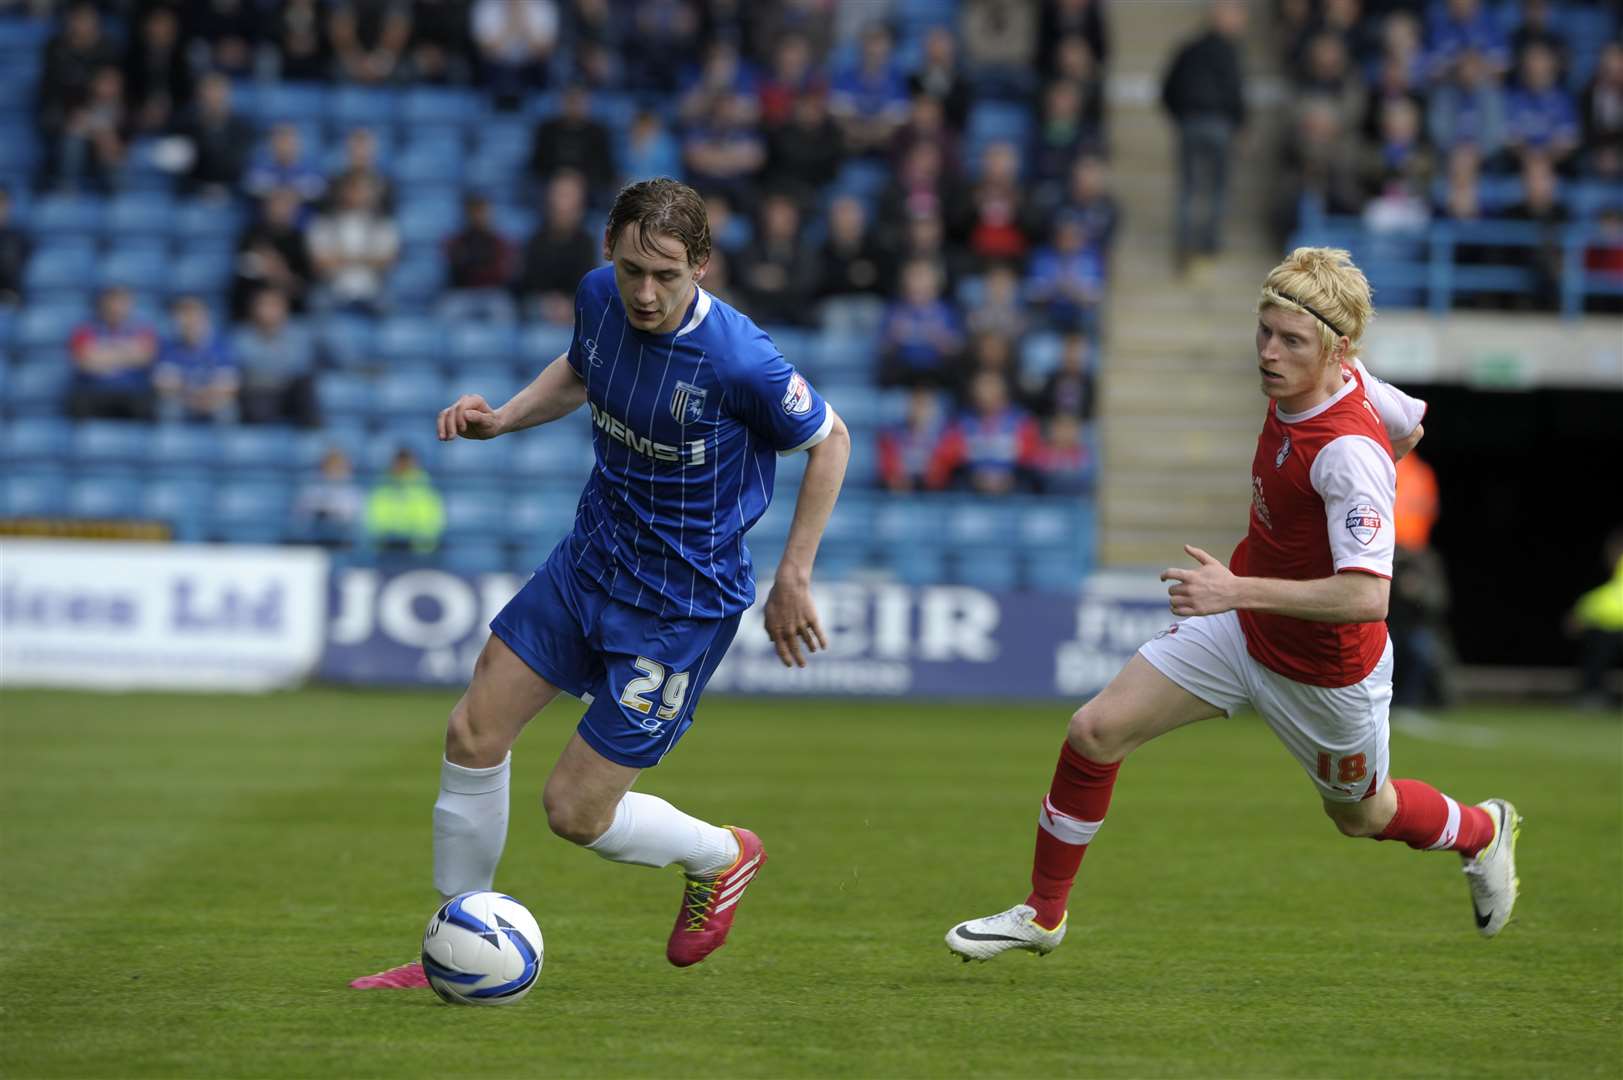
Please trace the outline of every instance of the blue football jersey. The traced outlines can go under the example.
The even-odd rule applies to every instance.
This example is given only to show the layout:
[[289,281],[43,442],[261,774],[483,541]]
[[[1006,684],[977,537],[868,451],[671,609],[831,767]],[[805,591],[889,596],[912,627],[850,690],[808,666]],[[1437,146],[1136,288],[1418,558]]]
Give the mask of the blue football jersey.
[[665,617],[721,618],[747,609],[755,599],[753,564],[743,536],[767,509],[773,494],[776,457],[812,447],[827,437],[834,419],[823,400],[750,318],[698,287],[680,329],[664,335],[641,332],[629,323],[615,285],[612,265],[588,272],[577,289],[574,335],[567,358],[586,387],[597,464],[578,504],[575,527],[566,542],[575,567],[625,603]]

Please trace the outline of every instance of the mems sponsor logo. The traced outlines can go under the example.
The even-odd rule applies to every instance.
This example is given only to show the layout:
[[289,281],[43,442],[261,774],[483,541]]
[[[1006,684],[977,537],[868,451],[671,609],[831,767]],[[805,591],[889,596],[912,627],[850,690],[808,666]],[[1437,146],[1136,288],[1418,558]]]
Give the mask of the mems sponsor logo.
[[607,436],[639,454],[654,460],[678,463],[688,466],[703,464],[706,460],[705,439],[694,439],[678,445],[661,443],[633,430],[619,418],[613,416],[594,403],[589,403],[593,424]]

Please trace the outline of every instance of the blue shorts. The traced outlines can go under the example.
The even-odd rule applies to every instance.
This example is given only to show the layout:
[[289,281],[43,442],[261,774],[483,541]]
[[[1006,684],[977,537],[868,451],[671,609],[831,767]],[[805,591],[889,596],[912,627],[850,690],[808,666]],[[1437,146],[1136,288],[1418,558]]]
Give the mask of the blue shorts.
[[596,582],[581,577],[570,563],[565,544],[561,544],[492,622],[490,629],[542,678],[589,704],[577,731],[590,746],[613,762],[642,769],[659,763],[691,725],[699,696],[733,640],[741,615],[718,619],[664,618],[613,598]]

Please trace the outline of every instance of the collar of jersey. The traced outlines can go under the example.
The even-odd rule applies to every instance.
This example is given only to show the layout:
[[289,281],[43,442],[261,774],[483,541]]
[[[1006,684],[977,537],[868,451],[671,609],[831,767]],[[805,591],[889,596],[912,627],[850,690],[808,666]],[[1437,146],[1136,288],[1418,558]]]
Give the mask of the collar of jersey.
[[662,338],[667,336],[679,338],[696,330],[710,312],[713,305],[712,297],[700,287],[695,285],[696,298],[693,304],[691,314],[686,323],[673,334],[652,334],[632,327],[633,331],[651,337]]
[[1275,415],[1282,423],[1291,424],[1299,423],[1319,416],[1351,393],[1358,381],[1355,375],[1345,381],[1342,387],[1335,395],[1323,402],[1299,413],[1289,413],[1277,408]]

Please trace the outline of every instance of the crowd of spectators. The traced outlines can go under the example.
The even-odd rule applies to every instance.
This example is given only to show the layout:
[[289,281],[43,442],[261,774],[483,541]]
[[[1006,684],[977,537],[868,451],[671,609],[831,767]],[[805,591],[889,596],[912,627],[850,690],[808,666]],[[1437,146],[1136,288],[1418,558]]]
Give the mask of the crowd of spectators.
[[[515,162],[514,191],[536,226],[529,237],[504,234],[498,194],[464,188],[462,224],[441,238],[438,312],[448,320],[571,322],[574,283],[601,258],[596,223],[623,181],[674,172],[706,195],[717,242],[706,286],[767,325],[837,332],[872,343],[874,384],[916,396],[908,424],[886,438],[912,439],[921,410],[944,417],[924,469],[886,469],[887,488],[1066,491],[1085,485],[1098,328],[1118,210],[1109,192],[1102,86],[1109,45],[1101,0],[966,0],[941,3],[935,25],[900,20],[900,4],[794,0],[762,5],[732,0],[111,0],[67,4],[46,47],[36,103],[43,191],[116,193],[126,186],[137,148],[171,176],[178,194],[247,208],[224,311],[190,296],[170,297],[168,318],[136,315],[128,288],[108,288],[72,343],[74,416],[320,424],[312,387],[323,363],[307,327],[329,314],[382,315],[398,308],[391,284],[405,254],[396,208],[415,193],[395,187],[387,151],[395,133],[358,125],[341,134],[341,150],[309,146],[309,132],[291,119],[244,115],[237,98],[267,84],[474,88],[496,116],[535,117],[528,157]],[[0,303],[21,278],[27,239],[8,227],[0,195]],[[1061,367],[1033,370],[1021,360],[1031,333],[1063,340]],[[593,108],[603,93],[635,102],[623,131],[610,126]],[[544,93],[557,107],[538,113],[530,103]]]
[[[1477,296],[1491,305],[1554,308],[1562,263],[1557,228],[1581,217],[1609,219],[1623,210],[1623,22],[1615,5],[1601,0],[1279,0],[1288,69],[1294,84],[1291,120],[1284,142],[1276,222],[1282,238],[1294,230],[1303,212],[1359,216],[1367,228],[1389,232],[1411,231],[1431,222],[1525,221],[1545,227],[1541,245],[1504,252],[1493,245],[1464,245],[1455,252],[1456,263],[1531,263],[1537,284],[1520,295]],[[1587,255],[1590,270],[1606,273],[1623,255],[1613,232],[1609,241],[1604,231]],[[1580,186],[1602,195],[1578,206],[1569,193]]]

